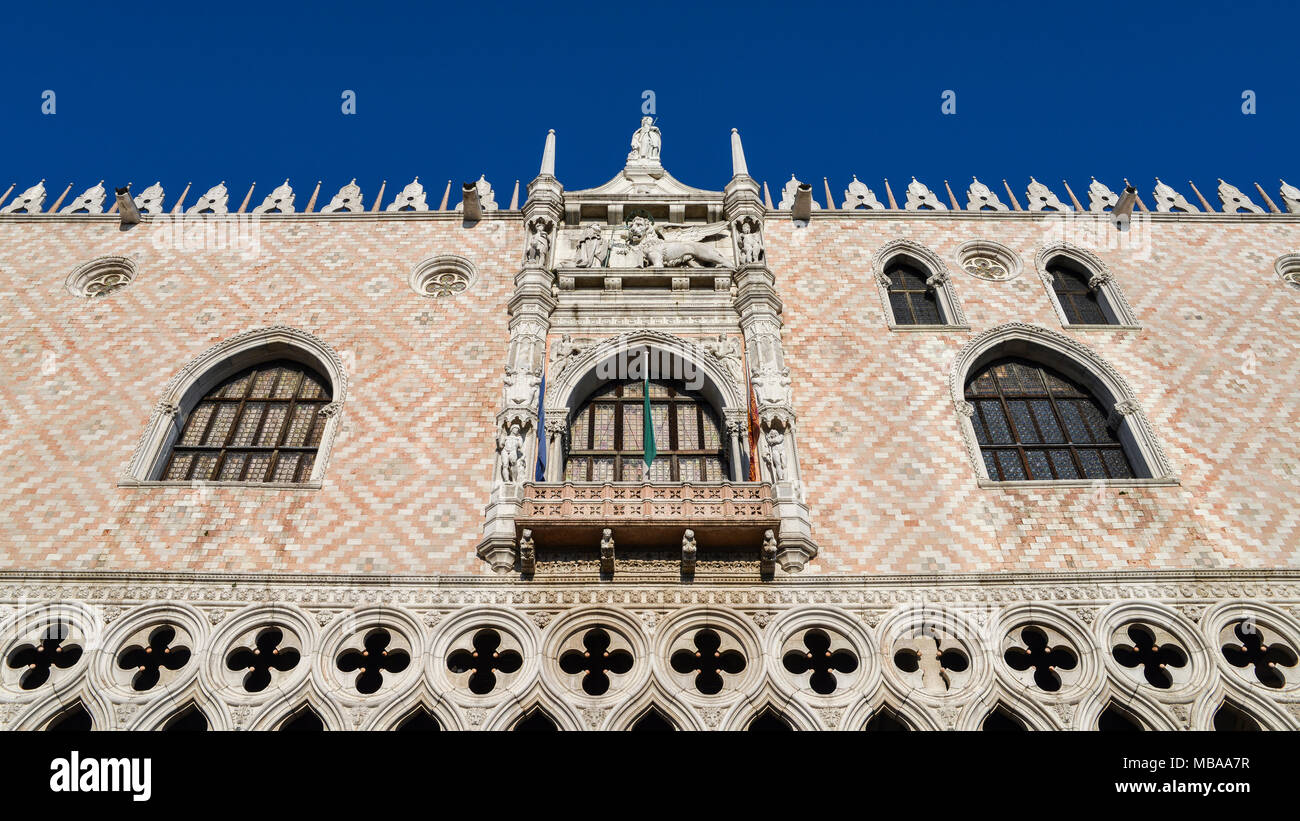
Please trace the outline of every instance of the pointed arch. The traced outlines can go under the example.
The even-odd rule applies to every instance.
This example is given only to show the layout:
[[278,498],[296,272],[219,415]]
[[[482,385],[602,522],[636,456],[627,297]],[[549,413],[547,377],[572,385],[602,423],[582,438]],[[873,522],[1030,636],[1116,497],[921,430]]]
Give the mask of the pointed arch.
[[1215,718],[1224,704],[1229,704],[1233,710],[1239,711],[1255,721],[1263,730],[1278,730],[1297,729],[1298,722],[1270,700],[1258,696],[1243,686],[1237,686],[1237,682],[1225,681],[1221,676],[1218,684],[1200,695],[1193,704],[1188,721],[1188,730],[1215,730]]
[[636,722],[650,710],[657,711],[679,730],[688,731],[697,731],[707,729],[698,719],[694,712],[688,709],[676,695],[660,684],[655,678],[650,678],[638,692],[614,708],[606,723],[607,727],[623,730],[631,730]]
[[159,482],[172,447],[180,437],[187,417],[203,396],[226,379],[247,368],[274,360],[288,360],[313,369],[329,382],[330,400],[320,413],[326,418],[309,480],[298,487],[319,487],[328,463],[332,444],[340,425],[340,415],[347,393],[347,375],[342,358],[330,345],[311,333],[287,326],[271,326],[244,332],[213,345],[194,358],[172,377],[155,404],[149,420],[125,469],[120,483],[127,486]]
[[436,693],[422,677],[414,689],[374,712],[373,716],[362,726],[362,730],[394,730],[415,711],[422,710],[432,717],[444,731],[458,731],[466,729],[458,711],[447,700]]
[[1104,482],[1108,484],[1177,484],[1171,466],[1134,391],[1119,372],[1089,347],[1068,336],[1040,326],[1017,322],[1005,324],[979,334],[958,353],[949,375],[949,387],[960,431],[966,444],[968,455],[979,479],[991,482],[972,420],[976,409],[966,398],[966,383],[982,368],[998,359],[1019,358],[1052,370],[1075,382],[1084,389],[1104,408],[1130,461],[1136,479],[1064,479],[1046,480],[1056,484]]
[[100,688],[93,687],[83,678],[76,686],[58,694],[51,694],[31,704],[10,728],[17,730],[44,730],[50,722],[78,704],[90,717],[93,731],[119,729],[115,710]]
[[253,730],[275,730],[305,706],[309,706],[322,721],[326,730],[345,730],[353,729],[337,698],[329,697],[318,689],[310,677],[291,691],[278,694],[272,701],[262,706],[249,722],[247,728]]
[[191,706],[201,712],[206,720],[209,730],[222,731],[233,729],[229,713],[222,701],[212,693],[206,681],[201,677],[192,680],[181,689],[167,692],[165,696],[145,705],[136,716],[120,728],[128,730],[165,730],[169,722],[178,717],[181,711]]
[[[1140,328],[1132,309],[1107,264],[1092,251],[1065,241],[1058,241],[1042,247],[1035,256],[1036,267],[1062,325],[1069,328],[1135,330]],[[1058,273],[1077,281],[1091,292],[1099,310],[1106,321],[1081,321],[1081,316],[1063,303],[1057,289]]]
[[[884,317],[891,330],[901,331],[969,330],[966,317],[957,296],[950,272],[942,258],[927,246],[906,238],[889,241],[879,248],[872,258],[871,273],[881,300]],[[895,315],[890,292],[899,284],[890,274],[898,264],[909,264],[924,273],[924,282],[934,295],[941,317],[939,324],[916,324]]]
[[165,732],[181,732],[208,731],[213,729],[212,724],[206,715],[194,701],[189,701],[171,714],[158,729]]

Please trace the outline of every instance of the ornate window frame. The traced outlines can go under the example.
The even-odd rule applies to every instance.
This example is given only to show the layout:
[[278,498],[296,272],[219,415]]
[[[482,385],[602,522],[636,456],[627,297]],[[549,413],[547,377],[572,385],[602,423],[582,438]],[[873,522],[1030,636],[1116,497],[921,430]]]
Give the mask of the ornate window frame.
[[75,268],[65,279],[65,288],[74,295],[86,299],[96,299],[113,293],[129,286],[137,276],[137,265],[131,258],[120,256],[103,256],[88,261]]
[[[970,329],[954,288],[951,275],[942,258],[927,246],[909,239],[895,239],[881,246],[873,256],[871,270],[881,302],[885,320],[891,330],[905,332],[929,332],[966,331]],[[890,263],[900,257],[907,259],[928,272],[927,284],[933,285],[944,321],[942,325],[922,325],[900,324],[896,322],[889,298],[889,279],[885,271]]]
[[[319,489],[328,464],[331,447],[341,424],[340,415],[347,389],[347,377],[343,361],[331,346],[311,333],[287,326],[271,326],[244,332],[215,344],[193,359],[169,381],[155,405],[144,430],[119,482],[119,486],[228,486],[264,488]],[[159,479],[172,446],[179,437],[188,414],[206,393],[226,378],[247,367],[275,359],[289,359],[312,368],[330,381],[331,401],[320,412],[328,417],[309,481],[304,483],[257,483],[190,480],[178,482]]]
[[1300,253],[1289,253],[1279,257],[1275,262],[1274,269],[1278,277],[1286,284],[1300,290]]
[[[980,487],[1000,488],[1017,487],[1040,487],[1178,485],[1170,463],[1132,389],[1122,375],[1091,349],[1071,337],[1043,327],[1024,323],[1009,323],[979,334],[958,353],[949,375],[949,386],[959,428]],[[1087,388],[1110,412],[1116,424],[1118,435],[1138,477],[1130,479],[1092,479],[997,481],[988,477],[971,419],[974,408],[965,399],[965,384],[971,373],[991,360],[1006,356],[1019,356],[1059,371]]]
[[[1092,251],[1062,240],[1040,248],[1035,257],[1035,264],[1062,327],[1086,331],[1139,330],[1140,326],[1129,302],[1114,277],[1109,266]],[[1053,286],[1053,276],[1048,270],[1048,265],[1057,258],[1063,258],[1084,271],[1089,276],[1089,285],[1098,292],[1100,308],[1113,322],[1105,324],[1083,324],[1071,323],[1060,302]]]
[[408,285],[420,296],[433,299],[440,299],[459,295],[469,290],[477,280],[477,271],[470,261],[458,255],[445,254],[427,258],[416,265],[408,276]]

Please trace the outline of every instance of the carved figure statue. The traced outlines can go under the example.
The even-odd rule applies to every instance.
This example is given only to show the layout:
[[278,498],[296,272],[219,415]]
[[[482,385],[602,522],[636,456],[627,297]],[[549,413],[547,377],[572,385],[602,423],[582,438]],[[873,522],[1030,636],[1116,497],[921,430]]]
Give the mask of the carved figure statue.
[[661,148],[661,135],[659,129],[653,125],[653,118],[646,116],[641,119],[641,125],[633,135],[631,139],[632,150],[627,156],[628,161],[643,161],[658,162]]
[[549,227],[546,222],[538,221],[531,226],[533,232],[528,239],[525,254],[525,264],[534,263],[543,266],[547,260],[550,247]]
[[498,465],[501,480],[507,484],[519,484],[522,480],[525,466],[524,441],[519,423],[513,423],[510,428],[508,433],[498,439],[499,448]]
[[761,237],[753,231],[753,227],[749,221],[744,221],[740,228],[741,233],[738,238],[741,264],[757,264],[763,259],[764,251]]
[[727,369],[738,384],[743,383],[743,366],[739,340],[735,338],[729,338],[724,334],[719,334],[716,340],[707,340],[701,343],[701,348],[724,364]]
[[727,265],[727,260],[718,249],[701,241],[706,239],[725,236],[726,222],[697,226],[669,226],[657,227],[645,216],[635,216],[627,225],[626,234],[629,247],[642,254],[642,266],[659,267],[715,267]]
[[586,226],[577,244],[577,256],[573,263],[578,268],[603,267],[606,263],[606,257],[608,250],[608,245],[605,241],[600,225],[594,223]]
[[768,430],[765,439],[766,447],[763,451],[762,457],[769,474],[773,481],[783,481],[787,479],[784,443],[784,435],[778,430],[774,428]]
[[590,344],[590,340],[585,339],[575,342],[569,334],[564,334],[560,340],[552,345],[551,352],[551,369],[552,379],[558,378],[565,370]]

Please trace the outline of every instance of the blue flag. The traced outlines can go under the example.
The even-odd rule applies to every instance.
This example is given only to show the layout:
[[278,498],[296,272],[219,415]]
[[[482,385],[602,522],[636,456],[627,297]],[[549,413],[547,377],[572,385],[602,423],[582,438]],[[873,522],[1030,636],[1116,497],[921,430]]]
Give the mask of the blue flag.
[[544,405],[545,381],[545,374],[543,374],[539,389],[538,408],[538,450],[536,463],[535,482],[545,482],[547,442],[545,432]]

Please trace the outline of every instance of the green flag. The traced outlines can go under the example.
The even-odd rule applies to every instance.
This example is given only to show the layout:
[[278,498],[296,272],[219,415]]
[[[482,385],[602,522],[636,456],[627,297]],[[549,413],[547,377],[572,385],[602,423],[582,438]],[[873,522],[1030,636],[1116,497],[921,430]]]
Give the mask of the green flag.
[[650,466],[657,454],[653,422],[651,413],[649,371],[649,356],[647,351],[646,368],[643,390],[644,397],[643,402],[643,426],[644,460],[648,474]]

